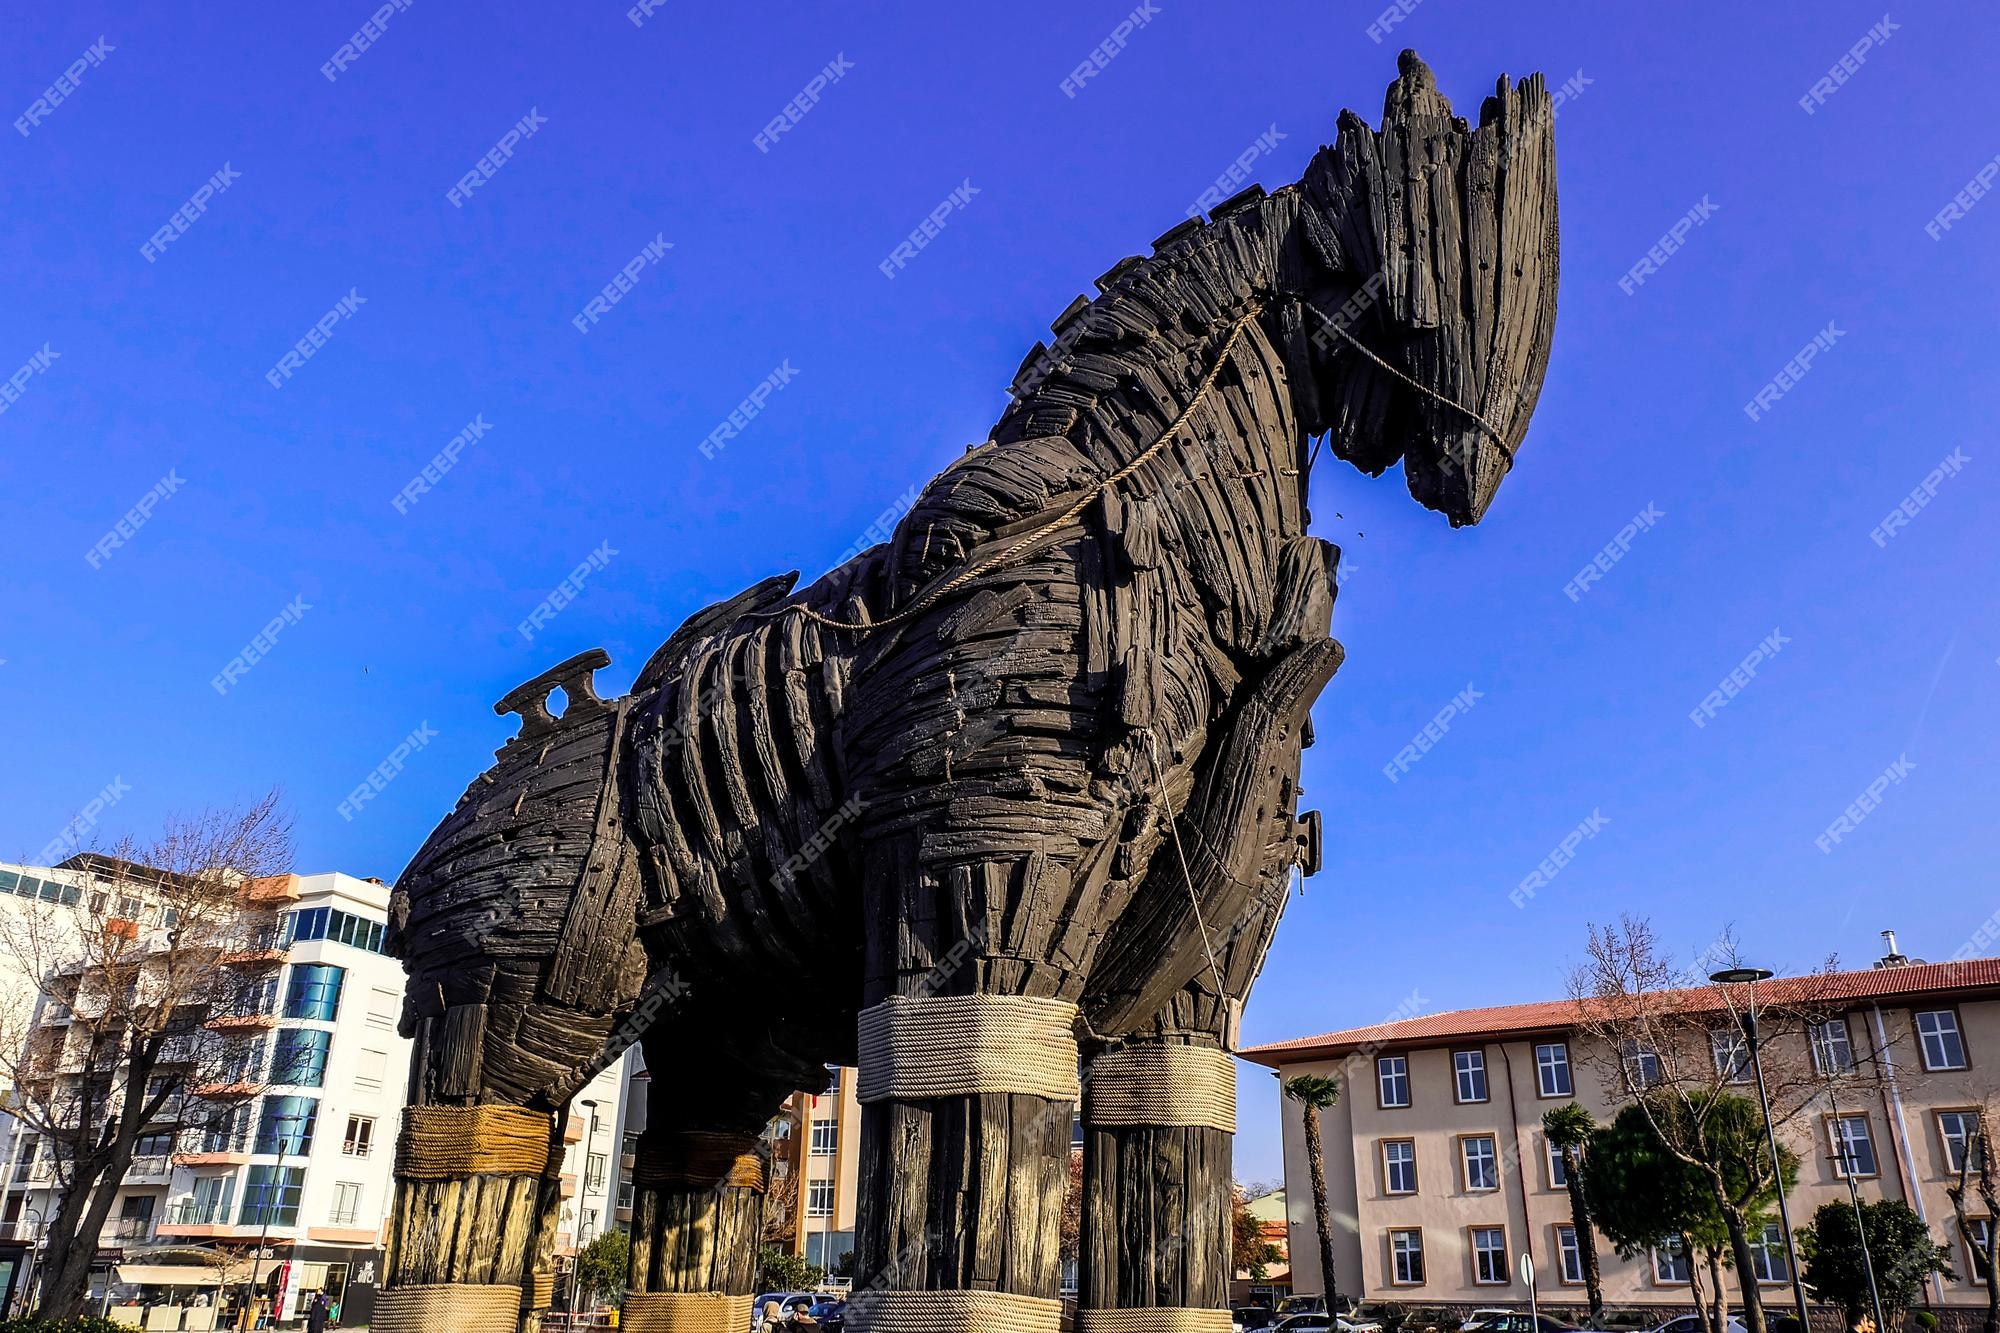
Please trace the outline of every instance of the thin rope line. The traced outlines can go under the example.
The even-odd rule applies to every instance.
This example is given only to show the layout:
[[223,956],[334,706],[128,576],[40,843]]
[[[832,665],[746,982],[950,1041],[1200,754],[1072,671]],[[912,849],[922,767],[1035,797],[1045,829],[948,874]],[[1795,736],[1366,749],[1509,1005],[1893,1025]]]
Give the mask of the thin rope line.
[[1168,825],[1176,850],[1196,923],[1200,933],[1212,978],[1219,998],[1228,998],[1215,956],[1210,938],[1193,885],[1191,872],[1179,833],[1177,817],[1166,789],[1162,767],[1157,752],[1155,734],[1150,729],[1146,731],[1148,753],[1153,765],[1160,793],[1160,800],[1169,815]]
[[881,620],[869,622],[847,622],[833,619],[799,602],[746,615],[745,619],[772,617],[792,612],[828,628],[864,632],[892,626],[914,617],[976,577],[1009,562],[1038,543],[1047,534],[1067,524],[1104,493],[1136,472],[1171,441],[1206,397],[1241,336],[1260,311],[1260,304],[1254,304],[1236,319],[1188,403],[1150,446],[1121,468],[1102,480],[1064,511],[994,555],[976,561],[923,594],[902,611]]
[[1392,365],[1369,349],[1330,316],[1309,301],[1300,302],[1318,316],[1330,329],[1348,342],[1366,358],[1397,379],[1422,394],[1463,414],[1479,425],[1492,437],[1506,459],[1510,472],[1514,462],[1514,452],[1507,444],[1503,433],[1478,412],[1455,401],[1418,382]]

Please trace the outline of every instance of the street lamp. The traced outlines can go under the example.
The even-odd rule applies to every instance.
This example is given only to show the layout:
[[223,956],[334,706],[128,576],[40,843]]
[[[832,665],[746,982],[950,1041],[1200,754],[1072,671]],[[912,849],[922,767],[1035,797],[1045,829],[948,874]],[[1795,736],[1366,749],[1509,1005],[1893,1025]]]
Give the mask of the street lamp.
[[571,1264],[571,1283],[570,1317],[573,1324],[577,1304],[582,1294],[580,1279],[580,1266],[585,1240],[587,1204],[590,1186],[590,1159],[596,1131],[598,1101],[587,1099],[578,1103],[587,1109],[587,1130],[582,1146],[583,1161],[577,1200],[577,1222],[573,1235],[574,1254]]
[[1774,1176],[1774,1181],[1801,1333],[1807,1333],[1810,1328],[1806,1295],[1782,1177],[1782,1162],[1776,1137],[1761,1060],[1760,1042],[1757,1028],[1755,983],[1772,977],[1774,973],[1768,969],[1738,966],[1711,973],[1710,980],[1718,984],[1742,983],[1748,987],[1749,1006],[1738,1016],[1750,1053]]

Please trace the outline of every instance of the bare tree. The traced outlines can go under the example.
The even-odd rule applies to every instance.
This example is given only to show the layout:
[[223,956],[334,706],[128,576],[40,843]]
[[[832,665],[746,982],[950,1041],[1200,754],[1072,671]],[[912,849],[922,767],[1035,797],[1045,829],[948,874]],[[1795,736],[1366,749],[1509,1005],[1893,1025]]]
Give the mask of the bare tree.
[[[1744,1020],[1753,996],[1745,985],[1711,983],[1705,974],[1735,961],[1736,947],[1727,933],[1695,968],[1676,967],[1648,922],[1624,916],[1617,926],[1589,926],[1586,961],[1569,979],[1578,1030],[1590,1037],[1582,1062],[1596,1065],[1608,1093],[1640,1109],[1662,1146],[1705,1182],[1725,1230],[1748,1333],[1764,1333],[1765,1321],[1754,1261],[1753,1224],[1762,1232],[1762,1208],[1784,1188],[1764,1144],[1762,1124],[1746,1135],[1742,1112],[1753,1065]],[[1834,959],[1813,974],[1764,982],[1754,995],[1757,1042],[1774,1131],[1802,1118],[1826,1090],[1830,1076],[1866,1087],[1878,1078],[1883,1053],[1851,1041],[1833,1042],[1824,1026],[1841,1014],[1831,999]]]
[[[1961,1150],[1957,1179],[1945,1190],[1952,1203],[1957,1228],[1969,1255],[1970,1280],[1985,1282],[1987,1305],[1982,1333],[2000,1333],[2000,1180],[1996,1180],[1993,1147],[1987,1127],[1991,1117],[1989,1108],[1982,1108],[1973,1130]],[[1977,1198],[1984,1209],[1985,1233],[1983,1239],[1976,1230],[1968,1207],[1970,1195]]]
[[0,960],[16,966],[33,984],[0,1019],[0,1073],[14,1083],[16,1134],[33,1134],[54,1193],[36,1302],[39,1314],[61,1318],[82,1314],[99,1240],[142,1136],[169,1135],[176,1144],[206,1111],[190,1093],[202,1084],[241,1077],[241,1047],[217,1019],[240,1012],[252,974],[225,962],[258,942],[245,937],[250,922],[258,920],[257,883],[289,868],[290,824],[274,791],[248,807],[209,810],[167,820],[158,839],[143,847],[129,838],[107,852],[84,853],[64,864],[86,877],[75,902],[17,903],[0,917]]

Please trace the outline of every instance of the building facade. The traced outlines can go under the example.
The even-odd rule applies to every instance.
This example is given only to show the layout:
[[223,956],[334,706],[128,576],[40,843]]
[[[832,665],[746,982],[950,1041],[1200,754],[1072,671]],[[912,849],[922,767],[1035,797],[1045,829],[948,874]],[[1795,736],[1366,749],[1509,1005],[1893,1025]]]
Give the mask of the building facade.
[[[1242,1058],[1270,1067],[1281,1081],[1301,1074],[1338,1075],[1344,1095],[1322,1118],[1326,1176],[1335,1228],[1335,1267],[1342,1293],[1422,1305],[1506,1305],[1527,1300],[1519,1256],[1532,1257],[1543,1303],[1583,1302],[1582,1277],[1561,1162],[1541,1130],[1544,1110],[1573,1100],[1606,1124],[1625,1103],[1617,1086],[1597,1074],[1621,1063],[1578,1029],[1575,1002],[1558,1001],[1436,1014],[1247,1049]],[[1864,1199],[1898,1199],[1911,1206],[1950,1251],[1956,1279],[1933,1278],[1924,1296],[1931,1307],[1984,1306],[1985,1284],[1959,1233],[1945,1188],[1956,1180],[1972,1126],[2000,1111],[2000,958],[1917,965],[1895,956],[1870,969],[1811,979],[1825,1021],[1800,1031],[1794,1057],[1825,1073],[1824,1088],[1778,1131],[1800,1160],[1798,1181],[1787,1197],[1793,1226],[1803,1226],[1822,1203],[1849,1201],[1849,1172]],[[1690,1303],[1688,1260],[1672,1242],[1626,1261],[1600,1236],[1596,1244],[1608,1304],[1686,1308]],[[1322,1292],[1303,1125],[1296,1103],[1284,1102],[1282,1111],[1293,1286],[1300,1293]],[[1793,1306],[1784,1237],[1774,1222],[1757,1241],[1757,1272],[1767,1306]],[[1756,1097],[1741,1048],[1718,1036],[1716,1073]],[[1864,1063],[1875,1072],[1865,1082],[1851,1076]],[[1780,996],[1789,979],[1763,983]],[[1778,1058],[1774,1034],[1764,1058]]]

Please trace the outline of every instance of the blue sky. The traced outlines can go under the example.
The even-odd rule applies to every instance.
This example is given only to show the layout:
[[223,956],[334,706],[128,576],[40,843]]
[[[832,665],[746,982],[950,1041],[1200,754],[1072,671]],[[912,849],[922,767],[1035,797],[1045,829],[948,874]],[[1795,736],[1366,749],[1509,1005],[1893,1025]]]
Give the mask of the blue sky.
[[[989,428],[1023,353],[1092,277],[1149,243],[1262,138],[1252,179],[1292,181],[1347,105],[1375,120],[1400,46],[1416,46],[1466,114],[1502,71],[1574,83],[1557,123],[1565,265],[1554,357],[1520,464],[1480,529],[1453,531],[1385,478],[1325,466],[1314,479],[1317,529],[1347,552],[1335,629],[1349,657],[1319,705],[1306,800],[1327,814],[1326,868],[1293,903],[1245,1022],[1253,1042],[1375,1021],[1414,995],[1425,1010],[1557,996],[1588,922],[1637,911],[1691,952],[1732,923],[1753,957],[1778,968],[1870,959],[1885,926],[1915,955],[1949,957],[1993,914],[2000,569],[1991,535],[2000,201],[1925,229],[2000,150],[1991,13],[1969,4],[1901,8],[1808,114],[1798,103],[1885,15],[1863,4],[1500,7],[1422,0],[1377,42],[1368,5],[1159,6],[1104,69],[1069,96],[1059,85],[1128,14],[1130,5],[729,7],[727,18],[666,5],[635,26],[622,4],[460,6],[417,0],[331,81],[320,72],[373,6],[38,7],[15,16],[0,79],[3,137],[0,476],[9,497],[0,647],[9,736],[0,848],[30,859],[108,785],[127,787],[92,836],[153,830],[165,812],[283,787],[297,814],[300,868],[392,876],[510,730],[489,708],[504,691],[570,653],[605,645],[617,689],[685,614],[776,570],[824,570],[889,506]],[[1247,1071],[1239,1175],[1275,1175],[1277,1108],[1265,1074]],[[351,821],[336,807],[407,735],[437,733]],[[579,564],[608,547],[577,599],[530,641],[515,628]],[[836,59],[851,65],[766,152],[752,138]],[[1382,768],[1468,686],[1479,696],[1394,783]],[[535,131],[458,207],[446,195],[511,128],[532,114]],[[473,420],[486,429],[404,513],[392,499]],[[955,189],[963,205],[893,279],[878,266]],[[1649,505],[1660,515],[1580,597],[1564,588]],[[1910,767],[1828,852],[1814,841],[1899,759]],[[1521,906],[1509,895],[1594,813],[1603,825]],[[761,414],[711,459],[700,442],[775,371]],[[1783,640],[1714,717],[1688,717],[1774,631]],[[631,290],[582,333],[571,319],[652,242]],[[150,259],[141,249],[225,166],[228,186]],[[1743,407],[1818,335],[1827,346],[1753,422]],[[289,606],[271,649],[220,694],[210,682]],[[1690,212],[1704,215],[1644,283],[1618,281]],[[1933,498],[1882,543],[1869,534],[1936,469]],[[167,476],[170,492],[120,546],[92,549]],[[266,376],[345,297],[311,358]],[[73,92],[34,105],[79,60]]]

